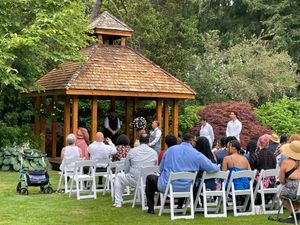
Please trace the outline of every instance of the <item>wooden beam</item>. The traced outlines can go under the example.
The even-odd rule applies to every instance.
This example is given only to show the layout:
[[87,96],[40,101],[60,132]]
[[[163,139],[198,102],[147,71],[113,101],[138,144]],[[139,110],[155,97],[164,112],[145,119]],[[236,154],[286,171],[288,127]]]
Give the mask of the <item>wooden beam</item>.
[[95,96],[93,96],[91,103],[91,141],[94,141],[95,140],[95,136],[97,131],[97,105],[98,107],[97,101],[97,97]]
[[73,96],[72,109],[72,132],[76,135],[78,127],[78,96]]
[[70,132],[70,96],[66,96],[65,100],[64,111],[64,146],[68,145],[67,144],[66,139],[67,136]]
[[128,97],[126,98],[125,115],[125,133],[130,139],[130,97]]
[[113,35],[119,36],[130,37],[132,36],[132,31],[120,31],[109,29],[96,29],[96,33],[98,34]]
[[156,119],[159,121],[161,129],[163,127],[162,120],[162,99],[157,99],[156,104]]
[[172,125],[173,135],[177,137],[178,135],[178,116],[179,110],[178,99],[174,99],[173,102],[173,113],[172,120],[173,118]]
[[39,141],[40,131],[40,111],[41,101],[41,97],[38,96],[36,97],[35,98],[34,116],[34,133],[35,141],[37,142]]
[[196,95],[197,94],[193,94],[171,93],[149,92],[127,91],[117,91],[97,90],[86,90],[70,89],[66,91],[67,96],[68,95],[79,95],[98,96],[104,96],[131,97],[140,97],[159,98],[167,98],[186,99],[194,99]]
[[[46,118],[45,113],[43,113],[40,119],[40,126],[41,132],[40,130],[41,135],[41,139],[39,140],[41,140],[40,145],[41,150],[44,154],[46,151]],[[42,97],[43,111],[45,111],[46,97],[47,96],[44,96]]]
[[[56,116],[58,115],[52,115],[51,128],[52,145],[50,146],[52,146],[51,151],[51,157],[56,157],[57,151],[57,121]],[[53,96],[52,101],[52,107],[54,110],[54,106],[57,107],[57,96]]]
[[57,95],[57,96],[61,95],[65,95],[66,94],[66,90],[45,90],[41,91],[33,91],[29,93],[21,93],[21,96],[29,97],[42,96],[52,96]]
[[162,144],[163,148],[161,149],[167,149],[167,145],[166,145],[164,140],[166,135],[168,135],[169,131],[169,112],[168,101],[166,98],[164,101],[163,118],[164,122],[163,123],[163,140]]

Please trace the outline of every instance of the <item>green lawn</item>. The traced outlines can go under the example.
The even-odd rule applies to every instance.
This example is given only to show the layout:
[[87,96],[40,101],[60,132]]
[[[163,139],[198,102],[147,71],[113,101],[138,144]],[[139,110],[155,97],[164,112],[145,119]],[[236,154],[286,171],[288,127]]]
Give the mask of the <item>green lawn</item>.
[[[266,215],[254,216],[233,217],[231,213],[228,218],[212,219],[205,219],[202,214],[197,213],[194,220],[182,220],[170,221],[170,214],[164,214],[161,218],[157,215],[150,215],[145,212],[142,212],[140,206],[132,210],[131,205],[124,205],[123,208],[116,208],[112,207],[112,202],[108,193],[104,198],[99,192],[97,200],[89,199],[77,201],[75,195],[70,199],[68,195],[61,193],[45,194],[39,193],[39,187],[29,187],[30,192],[29,196],[22,196],[15,192],[18,177],[18,173],[14,172],[4,172],[0,171],[0,201],[1,205],[0,212],[0,224],[10,224],[14,225],[29,224],[37,225],[44,224],[54,225],[63,224],[114,224],[200,224],[223,224],[246,225],[281,224],[272,221],[268,221]],[[55,171],[51,171],[50,175],[55,190],[58,180],[58,173]]]

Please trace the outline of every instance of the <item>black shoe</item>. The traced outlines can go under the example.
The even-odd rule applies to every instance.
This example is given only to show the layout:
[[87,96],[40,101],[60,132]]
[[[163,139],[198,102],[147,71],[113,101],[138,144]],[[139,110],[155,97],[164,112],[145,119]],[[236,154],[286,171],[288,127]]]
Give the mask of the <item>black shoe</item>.
[[287,223],[294,224],[294,222],[295,222],[293,217],[290,217],[286,219],[279,219],[279,222],[283,223]]
[[155,214],[154,209],[148,208],[148,209],[147,213],[151,214]]

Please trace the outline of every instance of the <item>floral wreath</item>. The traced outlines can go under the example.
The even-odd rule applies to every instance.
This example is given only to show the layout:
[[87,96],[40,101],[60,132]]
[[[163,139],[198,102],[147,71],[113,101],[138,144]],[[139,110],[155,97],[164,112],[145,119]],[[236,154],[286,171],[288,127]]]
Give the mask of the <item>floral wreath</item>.
[[143,117],[138,117],[134,119],[131,125],[133,128],[139,130],[146,129],[146,127],[147,123],[145,118]]

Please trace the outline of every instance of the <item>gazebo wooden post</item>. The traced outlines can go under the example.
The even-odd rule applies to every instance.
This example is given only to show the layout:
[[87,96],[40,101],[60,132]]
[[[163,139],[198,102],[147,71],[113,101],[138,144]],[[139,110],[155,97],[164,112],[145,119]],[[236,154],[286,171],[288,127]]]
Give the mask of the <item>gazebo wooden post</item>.
[[163,126],[163,134],[162,141],[163,139],[162,145],[162,149],[166,149],[167,147],[164,140],[166,135],[168,135],[169,131],[169,114],[168,99],[164,99],[163,118],[164,119]]
[[125,115],[125,133],[129,138],[130,139],[129,135],[130,137],[130,97],[126,97]]
[[160,124],[161,129],[162,127],[162,101],[161,99],[157,99],[156,102],[156,118],[159,122]]
[[67,95],[65,99],[64,112],[64,143],[65,147],[67,145],[66,138],[67,136],[70,132],[70,96]]
[[173,102],[173,109],[172,124],[173,135],[177,137],[178,135],[178,116],[179,110],[178,99],[174,99]]
[[[51,152],[51,157],[56,157],[57,149],[57,122],[56,115],[52,115],[51,126],[51,132],[52,142],[51,147],[52,145]],[[57,100],[57,96],[55,96],[57,95],[53,96],[52,101],[52,108],[54,108],[54,106],[58,107],[56,106]]]
[[35,141],[38,142],[40,133],[40,111],[41,101],[41,97],[39,96],[38,95],[35,99],[35,104],[34,111],[35,109],[34,120],[34,133]]
[[112,98],[111,96],[111,101],[110,110],[115,110],[116,106],[116,101],[114,95]]
[[74,97],[73,95],[72,110],[72,131],[75,135],[77,133],[78,125],[78,97],[76,94]]
[[[134,119],[136,117],[136,113],[138,108],[138,98],[136,97],[134,97],[133,104],[133,115]],[[133,129],[132,132],[133,143],[134,143],[137,137],[137,133],[135,129]]]
[[42,98],[42,102],[44,109],[43,108],[44,113],[42,115],[40,119],[41,138],[41,142],[40,147],[42,152],[45,152],[46,146],[46,119],[45,112],[46,96],[43,96]]
[[95,140],[95,136],[97,131],[97,105],[98,107],[97,100],[97,96],[93,96],[92,98],[91,107],[91,141],[94,141]]

